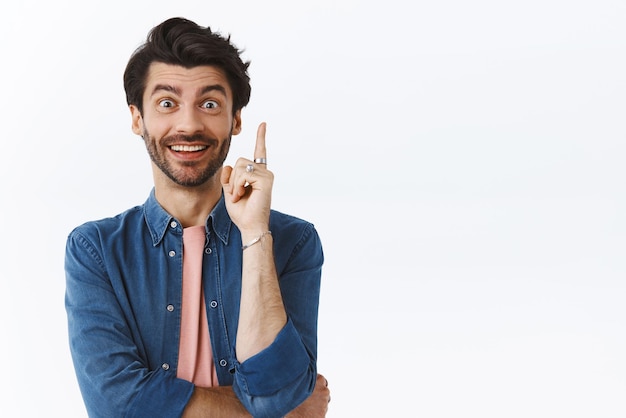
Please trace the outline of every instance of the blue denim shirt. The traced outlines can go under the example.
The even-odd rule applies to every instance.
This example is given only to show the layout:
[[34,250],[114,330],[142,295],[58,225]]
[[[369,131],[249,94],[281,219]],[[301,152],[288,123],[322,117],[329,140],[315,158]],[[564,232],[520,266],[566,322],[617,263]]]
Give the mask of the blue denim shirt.
[[[68,237],[65,262],[66,278],[65,304],[68,317],[70,347],[78,381],[89,415],[93,417],[180,417],[192,393],[195,385],[176,377],[180,331],[182,294],[183,230],[180,222],[167,213],[156,200],[153,189],[144,205],[133,208],[115,217],[86,223],[73,230]],[[279,417],[285,415],[310,395],[316,382],[317,328],[318,308],[323,251],[319,237],[313,225],[300,219],[274,211],[270,215],[270,225],[274,244],[275,262],[288,321],[271,345],[240,364],[236,358],[235,347],[240,303],[242,256],[240,232],[228,216],[223,197],[207,219],[205,252],[203,260],[203,283],[213,355],[220,385],[232,385],[237,397],[254,417]]]

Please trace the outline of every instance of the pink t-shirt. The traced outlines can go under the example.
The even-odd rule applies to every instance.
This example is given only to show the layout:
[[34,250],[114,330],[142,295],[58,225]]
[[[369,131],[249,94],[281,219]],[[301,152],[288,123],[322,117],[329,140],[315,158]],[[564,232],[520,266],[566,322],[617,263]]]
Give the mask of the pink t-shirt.
[[218,386],[218,381],[214,364],[206,314],[206,307],[202,283],[202,263],[205,240],[205,227],[201,225],[185,228],[183,232],[183,277],[182,300],[181,329],[177,377],[192,382],[198,386],[205,387]]

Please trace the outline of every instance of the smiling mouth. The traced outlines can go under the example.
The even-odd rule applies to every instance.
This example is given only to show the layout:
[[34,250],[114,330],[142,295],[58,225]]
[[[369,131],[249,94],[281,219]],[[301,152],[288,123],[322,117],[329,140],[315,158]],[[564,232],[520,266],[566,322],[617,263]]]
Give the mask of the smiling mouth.
[[204,150],[208,148],[206,145],[173,145],[169,147],[172,151],[179,152],[195,152]]

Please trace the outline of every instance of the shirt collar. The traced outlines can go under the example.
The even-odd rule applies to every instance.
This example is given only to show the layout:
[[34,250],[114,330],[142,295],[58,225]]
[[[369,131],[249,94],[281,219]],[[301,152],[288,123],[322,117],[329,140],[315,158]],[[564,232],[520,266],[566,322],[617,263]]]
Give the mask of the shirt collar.
[[232,221],[227,211],[223,192],[220,199],[209,216],[206,223],[207,232],[214,231],[215,235],[226,245],[228,244],[230,232],[232,227]]
[[[158,202],[155,196],[155,190],[153,187],[147,200],[144,205],[144,217],[151,235],[153,246],[157,246],[162,241],[169,226],[174,219]],[[206,223],[206,229],[207,233],[213,231],[218,238],[226,245],[228,244],[232,222],[226,209],[223,193],[220,199],[208,217]]]

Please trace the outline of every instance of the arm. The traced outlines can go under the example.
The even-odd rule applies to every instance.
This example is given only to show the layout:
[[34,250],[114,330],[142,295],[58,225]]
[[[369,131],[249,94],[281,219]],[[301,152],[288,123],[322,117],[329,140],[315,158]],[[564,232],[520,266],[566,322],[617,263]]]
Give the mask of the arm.
[[[230,386],[222,386],[224,387],[204,388],[196,387],[192,396],[187,406],[184,411],[182,418],[202,418],[207,416],[206,411],[211,411],[210,417],[215,418],[249,418],[251,416],[239,401]],[[328,387],[328,383],[324,376],[318,374],[314,391],[304,402],[286,416],[288,418],[321,418],[325,417],[330,399],[330,392]]]
[[252,416],[250,415],[234,393],[232,386],[217,386],[219,387],[205,388],[196,387],[183,413],[182,418],[203,418],[207,417],[216,418],[248,418]]
[[[276,238],[288,245],[274,243],[275,237],[269,235],[271,194],[273,175],[264,165],[240,157],[234,167],[223,167],[221,179],[228,213],[240,232],[242,243],[247,244],[260,237],[262,238],[242,251],[242,283],[239,320],[235,348],[236,359],[234,381],[234,391],[247,409],[255,416],[282,416],[299,405],[314,391],[316,377],[316,331],[320,273],[323,258],[318,237],[312,225],[294,221],[291,228],[284,228],[282,220],[290,224],[290,219],[281,218],[280,231]],[[258,158],[265,157],[265,124],[260,124],[254,156]],[[249,164],[254,170],[245,170]]]
[[[236,344],[237,361],[243,362],[270,345],[287,322],[287,318],[282,299],[275,267],[271,234],[267,233],[269,229],[271,197],[273,174],[262,165],[240,158],[235,167],[224,167],[222,174],[222,181],[226,198],[226,206],[230,216],[241,232],[242,243],[246,244],[261,237],[259,241],[243,251],[241,304]],[[265,139],[265,124],[261,124],[257,134],[257,144],[255,150],[255,158],[266,158]],[[246,170],[248,164],[254,168],[253,173]]]
[[66,279],[65,301],[68,319],[68,332],[71,352],[78,381],[86,408],[90,417],[127,416],[179,416],[193,391],[193,384],[177,378],[160,363],[150,368],[145,343],[134,319],[128,298],[118,281],[111,279],[104,262],[106,258],[99,243],[96,228],[84,228],[69,235],[67,243],[65,263]]

